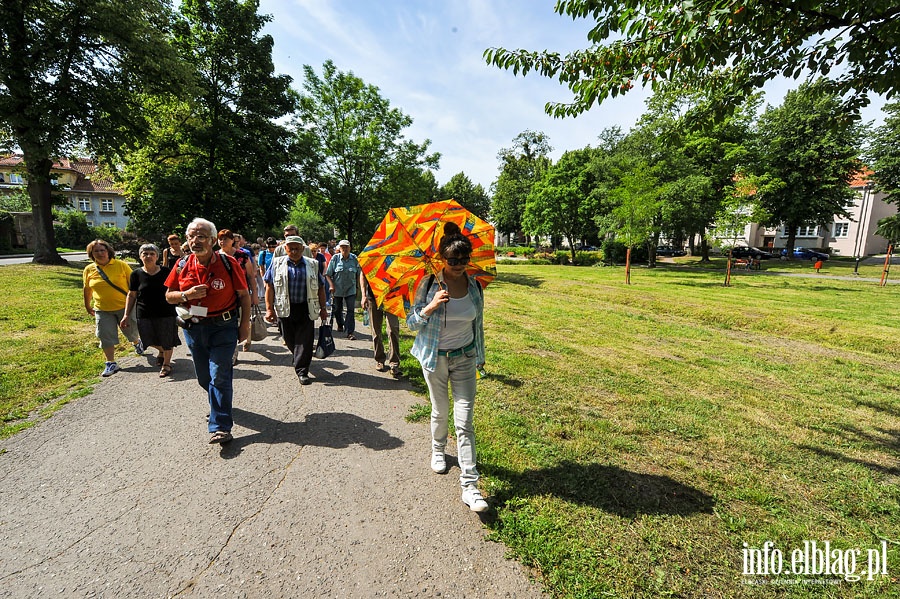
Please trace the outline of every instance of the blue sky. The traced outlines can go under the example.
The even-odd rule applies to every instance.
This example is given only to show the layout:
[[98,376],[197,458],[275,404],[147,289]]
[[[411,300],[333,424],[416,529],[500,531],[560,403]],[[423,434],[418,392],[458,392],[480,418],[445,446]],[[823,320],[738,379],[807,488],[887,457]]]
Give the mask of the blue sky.
[[[274,58],[277,72],[293,76],[295,89],[302,89],[304,63],[312,66],[319,75],[324,62],[330,58],[340,71],[349,71],[380,90],[383,97],[415,121],[404,134],[415,141],[432,140],[431,151],[441,152],[441,167],[435,176],[441,185],[461,170],[487,190],[499,173],[497,153],[526,128],[548,134],[555,160],[565,151],[595,144],[599,131],[616,124],[627,132],[641,115],[648,93],[637,88],[623,97],[610,100],[579,117],[554,120],[543,112],[546,101],[570,101],[570,92],[554,80],[533,74],[523,77],[487,65],[481,55],[488,46],[565,52],[586,46],[590,22],[562,17],[553,12],[554,0],[260,0],[260,12],[274,17],[264,30],[275,39]],[[798,82],[773,81],[766,89],[766,102],[779,105],[786,91],[797,86]],[[865,120],[881,120],[880,99],[862,114]]]

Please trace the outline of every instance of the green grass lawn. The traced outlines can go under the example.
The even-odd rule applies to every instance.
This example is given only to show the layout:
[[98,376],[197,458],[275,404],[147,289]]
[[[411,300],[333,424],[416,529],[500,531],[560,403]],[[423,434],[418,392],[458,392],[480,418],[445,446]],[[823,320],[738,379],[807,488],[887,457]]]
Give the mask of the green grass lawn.
[[[880,278],[883,270],[883,260],[868,259],[857,267],[854,258],[832,257],[825,262],[819,274],[831,276],[857,276],[865,278]],[[789,260],[770,259],[761,261],[761,271],[770,272],[815,274],[814,267],[814,261],[804,260]],[[696,268],[717,269],[724,270],[726,266],[726,258],[721,256],[713,256],[708,263],[702,263],[699,257],[690,256],[676,258],[671,262],[660,262],[661,266],[674,264],[678,266],[688,266]],[[888,277],[892,279],[900,278],[900,265],[896,264],[896,256]]]
[[[492,375],[479,386],[476,421],[480,469],[497,509],[491,535],[508,546],[511,554],[533,568],[552,597],[704,597],[785,596],[898,597],[900,521],[900,467],[900,358],[898,288],[866,283],[780,277],[735,277],[732,288],[722,288],[722,273],[671,269],[635,269],[631,286],[624,285],[624,269],[502,265],[498,279],[486,291],[487,368]],[[873,549],[888,541],[889,578],[827,586],[793,584],[799,577],[742,577],[743,544],[760,549],[767,540],[788,555],[806,540],[830,541],[835,547]],[[766,587],[748,583],[778,579]]]
[[[721,272],[679,268],[634,269],[631,286],[625,286],[623,268],[585,268],[502,264],[497,280],[485,290],[488,378],[479,383],[476,423],[482,484],[495,508],[487,520],[493,538],[507,545],[510,555],[529,565],[552,597],[898,597],[900,566],[900,394],[899,287],[864,282],[767,276],[739,276],[725,289]],[[0,310],[0,327],[7,342],[0,346],[0,401],[7,435],[30,421],[23,418],[82,392],[98,378],[100,361],[92,324],[81,306],[80,268],[23,265],[0,267],[0,286],[16,293]],[[863,552],[856,572],[866,567],[866,551],[887,543],[888,577],[832,585],[795,583],[832,577],[742,576],[743,550],[774,542],[790,568],[790,552],[809,540]],[[402,367],[419,390],[423,389],[419,365],[405,352]],[[428,409],[412,407],[410,414],[426,422]]]
[[0,346],[0,439],[31,425],[72,398],[89,393],[92,384],[97,382],[103,366],[103,356],[94,333],[94,320],[84,311],[82,295],[82,263],[68,266],[45,266],[30,264],[0,266],[0,287],[9,291],[7,301],[0,305],[0,334],[5,341]]

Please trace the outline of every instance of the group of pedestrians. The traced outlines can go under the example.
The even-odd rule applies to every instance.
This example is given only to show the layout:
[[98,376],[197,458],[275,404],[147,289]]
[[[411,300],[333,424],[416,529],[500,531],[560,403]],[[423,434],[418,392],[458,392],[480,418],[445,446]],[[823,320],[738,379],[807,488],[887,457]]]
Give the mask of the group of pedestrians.
[[[119,327],[141,355],[146,347],[157,347],[160,378],[170,374],[172,350],[179,342],[176,325],[182,326],[198,382],[208,395],[210,444],[225,444],[233,439],[233,358],[239,341],[249,340],[251,306],[264,297],[266,322],[277,323],[292,358],[292,366],[301,386],[313,382],[309,371],[314,349],[316,320],[326,323],[329,294],[338,332],[345,331],[349,340],[355,340],[355,301],[359,284],[372,332],[375,369],[400,377],[399,319],[379,306],[348,240],[341,240],[334,249],[307,246],[294,225],[286,226],[284,244],[269,238],[256,261],[246,261],[235,248],[235,235],[226,228],[219,232],[211,221],[197,217],[187,227],[187,248],[180,247],[178,236],[171,236],[162,255],[153,243],[140,246],[141,268],[132,272],[129,265],[115,258],[110,244],[98,239],[87,246],[91,263],[84,270],[85,307],[95,318],[97,335],[107,360],[104,377],[119,370],[114,357]],[[473,245],[455,224],[447,222],[439,247],[443,270],[421,281],[406,321],[409,328],[417,333],[411,353],[421,364],[432,404],[430,467],[438,474],[447,472],[446,449],[452,393],[462,500],[474,512],[489,509],[477,486],[478,478],[473,420],[477,373],[485,362],[483,320],[483,291],[476,279],[466,273]],[[264,285],[264,293],[257,291],[257,268]],[[387,324],[388,350],[382,337],[383,322]],[[213,250],[217,241],[223,251]]]

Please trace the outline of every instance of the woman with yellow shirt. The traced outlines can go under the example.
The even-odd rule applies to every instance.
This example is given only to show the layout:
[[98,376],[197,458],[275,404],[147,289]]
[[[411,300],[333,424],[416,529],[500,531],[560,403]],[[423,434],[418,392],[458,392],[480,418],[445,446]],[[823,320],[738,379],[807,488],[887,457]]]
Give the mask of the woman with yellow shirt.
[[110,376],[119,370],[115,357],[115,348],[119,341],[118,332],[120,328],[127,339],[134,344],[135,350],[139,355],[143,354],[144,348],[140,341],[136,321],[126,328],[121,328],[119,324],[125,313],[126,301],[132,269],[130,265],[115,258],[114,250],[108,242],[98,239],[89,243],[86,250],[91,263],[83,270],[83,285],[84,305],[87,312],[95,318],[97,335],[106,358],[106,364],[101,376],[106,377]]

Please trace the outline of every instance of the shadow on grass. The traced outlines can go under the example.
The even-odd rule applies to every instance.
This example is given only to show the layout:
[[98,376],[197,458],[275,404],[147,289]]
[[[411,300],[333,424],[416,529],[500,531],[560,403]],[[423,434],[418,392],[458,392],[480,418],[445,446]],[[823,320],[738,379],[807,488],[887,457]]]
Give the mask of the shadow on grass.
[[694,280],[684,280],[670,281],[669,284],[699,288],[699,287],[706,288],[724,288],[724,278],[721,280],[710,281]]
[[[882,412],[891,416],[900,418],[900,409],[896,405],[885,402],[883,403],[866,400],[861,400],[857,399],[855,403],[861,406],[865,406],[877,411]],[[888,389],[898,393],[900,396],[900,388],[888,387]]]
[[489,373],[488,376],[489,379],[494,380],[502,384],[510,387],[517,388],[521,387],[523,383],[519,380],[502,374]]
[[544,279],[532,276],[515,273],[504,272],[499,274],[495,280],[500,283],[505,283],[530,287],[535,288],[539,287],[544,283]]
[[633,518],[642,514],[668,514],[687,515],[697,513],[711,513],[714,505],[713,497],[697,489],[665,476],[632,472],[615,466],[564,462],[552,468],[530,470],[518,473],[485,464],[483,469],[486,474],[508,482],[511,487],[495,496],[499,503],[503,503],[515,497],[525,496],[552,495],[570,501],[600,509],[627,518]]
[[61,286],[72,287],[80,289],[83,287],[82,272],[84,267],[78,268],[74,265],[70,263],[66,265],[61,265],[68,268],[66,271],[62,272],[57,271],[48,273],[46,279],[49,281],[59,282]]
[[[806,445],[799,445],[798,449],[806,450],[816,454],[821,457],[828,458],[836,461],[859,465],[874,471],[882,473],[886,475],[900,476],[900,468],[896,467],[891,467],[848,456],[838,452],[818,447]],[[889,445],[896,446],[896,442]]]

